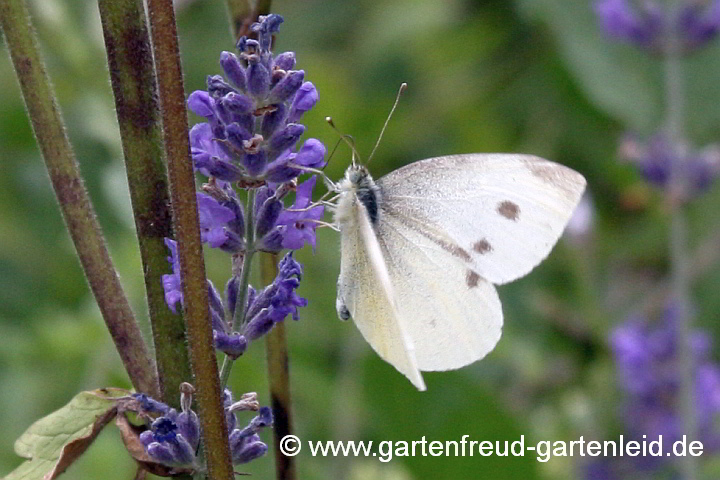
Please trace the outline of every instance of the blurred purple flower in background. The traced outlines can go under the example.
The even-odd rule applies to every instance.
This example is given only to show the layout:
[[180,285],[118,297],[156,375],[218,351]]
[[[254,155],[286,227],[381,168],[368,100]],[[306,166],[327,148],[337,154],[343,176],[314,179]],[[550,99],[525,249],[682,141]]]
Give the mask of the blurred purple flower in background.
[[[602,457],[586,462],[582,467],[582,477],[587,480],[608,480],[645,477],[652,474],[670,475],[676,458],[672,450],[674,442],[683,440],[683,424],[680,411],[681,366],[678,354],[677,309],[671,303],[653,323],[643,315],[632,316],[613,330],[610,338],[619,384],[624,395],[623,412],[625,444],[632,440],[647,444],[662,439],[662,450],[659,455]],[[699,439],[687,439],[687,443],[694,440],[702,442],[704,455],[720,452],[720,432],[717,427],[720,416],[720,366],[712,360],[710,354],[712,350],[711,339],[705,331],[694,330],[691,337],[693,360],[695,412]]]
[[[676,319],[676,310],[671,304],[666,309],[659,322],[651,325],[645,317],[633,317],[612,332],[611,342],[621,385],[626,394],[626,423],[631,434],[638,438],[646,434],[650,440],[662,435],[664,439],[664,447],[670,448],[671,443],[681,438],[682,434],[678,411],[680,376]],[[720,446],[718,434],[713,427],[716,417],[720,412],[720,368],[710,359],[711,341],[708,335],[701,331],[694,331],[691,338],[695,379],[695,408],[700,439],[709,451],[713,446]]]
[[687,0],[674,10],[667,7],[665,3],[652,0],[645,0],[633,2],[629,0],[596,0],[593,5],[601,27],[608,36],[653,51],[662,51],[667,48],[669,41],[675,41],[684,52],[689,53],[703,46],[716,37],[720,27],[720,1],[700,2],[693,0]]
[[716,144],[711,144],[699,150],[690,151],[686,145],[673,145],[665,133],[657,133],[644,142],[631,134],[626,134],[620,143],[619,154],[622,159],[635,164],[642,175],[651,184],[666,189],[669,185],[674,165],[680,177],[675,181],[682,187],[674,193],[685,199],[690,199],[708,190],[720,172],[720,149]]

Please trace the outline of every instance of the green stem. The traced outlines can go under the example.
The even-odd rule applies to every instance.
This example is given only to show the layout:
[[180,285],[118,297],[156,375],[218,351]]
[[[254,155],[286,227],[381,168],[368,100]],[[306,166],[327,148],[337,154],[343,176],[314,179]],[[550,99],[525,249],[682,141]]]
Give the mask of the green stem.
[[35,134],[66,224],[90,287],[132,383],[136,389],[155,396],[158,392],[158,383],[154,364],[112,262],[93,208],[83,182],[75,156],[65,131],[62,117],[57,107],[52,89],[40,56],[37,43],[24,0],[5,0],[0,3],[0,22]]
[[169,271],[164,237],[173,237],[167,174],[163,152],[161,122],[157,98],[150,43],[143,6],[141,0],[99,0],[98,4],[101,18],[110,74],[124,154],[129,187],[144,275],[148,306],[154,341],[161,395],[163,402],[179,409],[179,384],[191,379],[190,363],[185,340],[185,327],[181,316],[172,313],[165,302],[161,276]]
[[[231,332],[239,332],[243,325],[244,321],[247,299],[251,266],[255,247],[255,235],[254,216],[256,189],[249,189],[247,199],[245,213],[245,223],[246,227],[245,236],[245,252],[243,258],[240,275],[240,279],[235,307],[231,328]],[[220,382],[223,387],[227,385],[234,360],[226,355],[224,359],[220,374]]]
[[[286,436],[292,434],[292,409],[289,374],[289,359],[284,322],[278,322],[266,336],[266,348],[269,386],[274,420],[273,429],[276,473],[277,480],[292,480],[296,479],[296,473],[294,457],[284,455],[280,448],[280,441]],[[263,284],[270,284],[277,275],[277,269],[278,259],[276,254],[263,254],[261,265],[261,275]]]
[[[695,381],[695,372],[691,342],[690,273],[691,261],[688,248],[688,229],[683,204],[683,200],[687,187],[683,170],[685,166],[679,161],[684,155],[685,135],[684,137],[685,97],[684,75],[679,41],[676,35],[672,34],[668,40],[664,64],[666,108],[665,129],[673,149],[672,156],[676,161],[672,162],[669,188],[671,224],[670,231],[671,292],[672,300],[677,309],[678,355],[680,379],[680,415],[682,420],[684,433],[687,437],[688,442],[697,440],[697,426],[694,395]],[[697,462],[696,457],[688,455],[680,458],[681,475],[684,480],[694,480],[697,476]],[[676,4],[673,13],[679,12],[680,6]]]
[[230,480],[234,478],[212,332],[206,275],[198,221],[194,175],[191,161],[182,73],[172,0],[148,0],[148,6],[161,109],[164,129],[164,140],[170,180],[170,189],[184,297],[184,315],[196,391],[196,399],[200,418],[205,457],[210,478],[216,480]]

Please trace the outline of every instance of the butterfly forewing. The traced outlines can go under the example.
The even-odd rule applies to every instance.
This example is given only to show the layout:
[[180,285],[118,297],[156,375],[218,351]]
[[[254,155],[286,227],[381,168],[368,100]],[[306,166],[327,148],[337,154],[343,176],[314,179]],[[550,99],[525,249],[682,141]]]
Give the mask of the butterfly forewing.
[[564,166],[534,156],[501,154],[473,154],[433,158],[413,163],[390,173],[377,182],[383,196],[381,221],[375,226],[384,232],[385,225],[416,232],[491,283],[502,284],[525,275],[547,256],[561,234],[585,187],[583,176]]

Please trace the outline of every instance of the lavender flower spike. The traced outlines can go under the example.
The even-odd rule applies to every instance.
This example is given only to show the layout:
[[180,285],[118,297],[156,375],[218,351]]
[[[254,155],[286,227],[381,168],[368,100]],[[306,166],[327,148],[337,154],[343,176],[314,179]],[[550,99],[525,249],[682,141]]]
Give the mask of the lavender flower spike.
[[238,42],[239,55],[223,52],[220,58],[220,63],[229,81],[218,75],[208,77],[208,91],[195,91],[188,97],[188,107],[208,122],[194,126],[191,132],[191,149],[195,169],[207,176],[231,182],[239,181],[246,184],[255,184],[259,181],[278,183],[288,181],[300,174],[301,170],[288,170],[285,165],[305,129],[298,121],[317,101],[317,92],[312,83],[305,81],[304,70],[292,70],[295,66],[295,54],[289,51],[273,56],[271,51],[272,37],[283,21],[279,15],[260,16],[260,21],[250,27],[258,36],[258,41],[243,37]]
[[[167,466],[188,468],[198,472],[201,468],[195,455],[200,439],[200,426],[197,414],[191,408],[193,387],[189,384],[183,384],[185,389],[181,395],[182,413],[175,410],[142,394],[134,395],[140,407],[137,412],[141,418],[146,418],[149,413],[164,412],[149,424],[149,428],[138,436],[150,459]],[[256,395],[252,393],[242,395],[241,401],[233,405],[231,392],[226,388],[224,395],[224,408],[229,432],[229,439],[232,450],[234,464],[245,463],[261,456],[267,451],[267,446],[263,443],[258,434],[260,430],[272,424],[273,419],[269,407],[256,407]],[[241,407],[246,404],[252,409],[258,409],[258,415],[250,421],[248,425],[240,430],[236,428],[237,423],[234,411],[242,411],[247,409]],[[147,404],[152,406],[151,411],[143,408]]]
[[647,49],[657,49],[659,40],[666,22],[664,14],[656,4],[651,1],[643,2],[634,9],[628,0],[597,0],[594,4],[594,10],[604,31],[610,36]]
[[248,320],[243,330],[244,336],[251,340],[257,339],[269,332],[276,323],[283,321],[287,315],[291,314],[294,320],[299,319],[297,308],[307,306],[307,300],[298,296],[294,291],[299,285],[302,274],[302,266],[292,258],[292,252],[289,252],[278,264],[278,274],[272,284],[266,287],[249,301],[246,316]]

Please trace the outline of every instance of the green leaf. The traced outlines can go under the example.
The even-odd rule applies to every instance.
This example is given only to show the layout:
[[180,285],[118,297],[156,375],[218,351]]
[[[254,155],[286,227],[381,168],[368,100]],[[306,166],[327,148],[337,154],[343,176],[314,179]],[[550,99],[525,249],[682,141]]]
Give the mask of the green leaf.
[[117,412],[115,400],[120,397],[127,396],[130,392],[120,389],[99,389],[97,390],[80,392],[65,406],[32,424],[27,430],[15,443],[14,449],[18,455],[28,459],[7,476],[4,480],[51,480],[56,478],[68,468],[90,445],[100,432],[115,416]]
[[661,66],[658,60],[631,46],[610,40],[600,30],[590,1],[577,1],[559,2],[551,0],[528,1],[521,0],[518,5],[530,16],[546,23],[551,30],[561,56],[569,69],[593,103],[634,130],[646,133],[652,132],[663,111],[662,97]]

